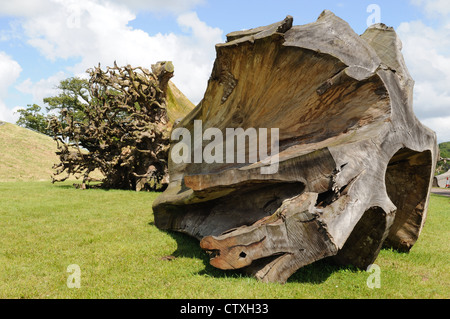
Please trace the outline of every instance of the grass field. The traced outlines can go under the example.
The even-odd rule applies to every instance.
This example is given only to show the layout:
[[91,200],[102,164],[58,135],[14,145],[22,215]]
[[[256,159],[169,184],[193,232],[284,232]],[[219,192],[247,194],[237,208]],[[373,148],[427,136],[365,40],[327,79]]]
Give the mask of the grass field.
[[[428,219],[420,238],[409,254],[383,249],[375,262],[381,269],[381,288],[369,289],[366,283],[370,273],[350,267],[338,267],[323,261],[304,267],[291,277],[285,285],[261,283],[236,271],[221,271],[209,265],[207,255],[200,249],[197,241],[181,234],[164,232],[154,226],[151,205],[158,193],[138,193],[130,191],[76,190],[69,183],[56,185],[45,182],[2,182],[0,188],[0,298],[242,298],[450,298],[449,237],[450,198],[432,195]],[[81,288],[68,288],[67,279],[71,274],[66,268],[74,263],[80,267]],[[164,258],[171,255],[176,258]]]

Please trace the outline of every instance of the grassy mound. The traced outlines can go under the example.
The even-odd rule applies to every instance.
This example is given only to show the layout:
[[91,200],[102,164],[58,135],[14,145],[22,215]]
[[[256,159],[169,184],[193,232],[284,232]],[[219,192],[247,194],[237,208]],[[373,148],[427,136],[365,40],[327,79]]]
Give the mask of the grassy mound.
[[57,149],[56,143],[51,137],[8,123],[4,123],[0,128],[0,181],[30,181],[51,180],[51,176],[53,171],[52,166],[59,162],[58,157],[55,153]]

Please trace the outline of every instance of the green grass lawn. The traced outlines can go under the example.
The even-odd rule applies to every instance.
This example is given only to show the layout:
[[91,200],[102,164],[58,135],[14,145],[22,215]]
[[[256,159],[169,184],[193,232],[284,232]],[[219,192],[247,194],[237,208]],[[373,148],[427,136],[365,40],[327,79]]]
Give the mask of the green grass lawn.
[[[181,234],[164,232],[154,226],[151,206],[158,193],[138,193],[130,191],[77,190],[66,184],[53,185],[47,182],[8,182],[0,184],[0,298],[251,298],[450,298],[449,233],[450,198],[432,195],[427,222],[418,241],[409,254],[383,249],[375,262],[381,268],[381,288],[369,289],[366,283],[369,273],[349,267],[340,267],[321,261],[303,268],[293,275],[286,284],[265,284],[234,271],[222,271],[209,266],[207,254],[201,250],[196,240]],[[72,264],[79,265],[81,272],[81,288],[67,288],[67,267]],[[176,259],[161,258],[172,254]]]

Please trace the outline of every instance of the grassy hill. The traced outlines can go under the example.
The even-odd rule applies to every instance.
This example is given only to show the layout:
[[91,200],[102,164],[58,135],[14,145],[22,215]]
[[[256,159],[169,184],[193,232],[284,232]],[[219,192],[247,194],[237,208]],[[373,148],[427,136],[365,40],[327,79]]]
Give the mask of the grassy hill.
[[51,180],[52,171],[52,165],[59,162],[56,152],[56,143],[51,137],[8,123],[3,123],[0,127],[0,181],[28,181]]

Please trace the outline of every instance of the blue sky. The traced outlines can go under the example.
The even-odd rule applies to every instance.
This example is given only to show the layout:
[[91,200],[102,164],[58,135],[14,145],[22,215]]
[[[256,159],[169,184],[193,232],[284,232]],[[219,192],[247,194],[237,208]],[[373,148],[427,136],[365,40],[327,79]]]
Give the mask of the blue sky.
[[196,104],[202,98],[215,56],[214,44],[225,41],[225,35],[230,32],[270,24],[283,19],[288,14],[293,16],[295,26],[313,22],[325,8],[348,22],[358,35],[363,33],[373,12],[368,12],[369,5],[374,4],[380,9],[380,21],[395,28],[403,43],[403,51],[408,68],[416,82],[414,108],[417,116],[425,124],[437,132],[439,142],[450,141],[450,0],[378,0],[362,1],[358,0],[318,1],[287,0],[277,1],[252,0],[248,1],[188,0],[126,0],[0,0],[0,120],[15,122],[17,109],[33,103],[43,105],[42,98],[58,93],[54,88],[61,80],[71,76],[86,76],[85,70],[100,63],[105,67],[117,60],[119,65],[127,63],[149,67],[158,60],[173,60],[175,67],[175,76],[172,81]]

